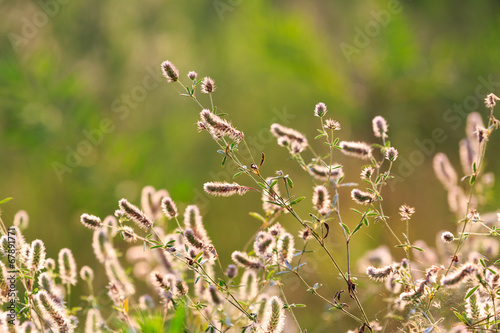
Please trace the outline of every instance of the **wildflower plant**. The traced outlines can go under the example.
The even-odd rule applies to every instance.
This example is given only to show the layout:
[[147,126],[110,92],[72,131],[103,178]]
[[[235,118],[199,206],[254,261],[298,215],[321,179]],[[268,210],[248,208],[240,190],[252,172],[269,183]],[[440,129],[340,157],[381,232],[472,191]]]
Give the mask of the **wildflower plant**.
[[[202,186],[206,194],[218,197],[258,195],[262,202],[262,213],[251,213],[261,224],[246,245],[231,251],[231,264],[223,268],[217,248],[209,236],[197,205],[179,206],[166,190],[146,186],[137,205],[124,198],[119,201],[115,213],[103,218],[86,213],[81,215],[80,222],[93,234],[91,247],[97,260],[94,267],[78,267],[70,249],[60,250],[57,260],[46,258],[46,246],[42,240],[26,241],[22,233],[28,226],[28,214],[22,211],[15,215],[13,226],[8,229],[1,220],[0,250],[4,256],[15,255],[9,269],[0,261],[0,303],[13,302],[9,291],[8,271],[14,270],[23,292],[13,296],[18,306],[23,331],[36,332],[116,332],[245,332],[276,333],[308,330],[300,321],[300,311],[308,305],[288,302],[290,294],[284,275],[290,277],[327,307],[327,316],[340,315],[352,328],[351,332],[391,332],[396,331],[427,332],[498,331],[500,306],[500,273],[499,269],[497,215],[480,214],[494,177],[483,171],[487,145],[499,124],[493,113],[498,97],[490,93],[484,100],[489,111],[487,125],[483,125],[481,113],[471,113],[467,119],[466,136],[458,145],[463,175],[461,179],[445,154],[436,154],[433,164],[437,178],[448,193],[449,208],[457,217],[457,230],[440,232],[434,249],[419,240],[412,240],[410,232],[419,211],[410,204],[399,203],[399,207],[384,207],[383,190],[393,177],[391,171],[398,158],[398,150],[390,143],[389,125],[381,115],[372,120],[374,144],[341,137],[341,123],[326,116],[332,114],[324,103],[318,103],[309,111],[318,122],[318,135],[311,141],[299,130],[274,123],[269,130],[311,183],[306,196],[299,196],[288,172],[267,169],[265,151],[254,157],[245,140],[245,136],[214,105],[215,81],[206,75],[202,80],[194,70],[186,74],[190,81],[187,86],[181,82],[187,78],[168,60],[160,64],[167,83],[181,85],[185,95],[199,107],[197,129],[213,141],[222,157],[222,165],[233,162],[237,168],[238,183],[208,181]],[[375,223],[382,224],[392,238],[393,252],[385,245],[368,252],[361,258],[354,258],[352,251],[359,231],[370,227]],[[328,260],[328,267],[341,281],[342,289],[328,289],[304,273],[311,259],[311,252],[322,253]],[[336,160],[341,155],[356,158],[364,163],[358,174],[360,179],[346,181],[343,168]],[[87,294],[77,308],[71,296],[72,289],[79,280],[87,286]],[[95,292],[94,271],[103,270],[108,281],[104,292]],[[370,303],[377,297],[388,305],[383,312],[375,312]],[[401,234],[392,229],[392,220],[400,220],[406,227]],[[198,92],[208,96],[208,106],[198,99]],[[346,217],[341,202],[356,214]],[[342,246],[344,251],[333,250],[333,244]],[[6,325],[6,314],[2,313],[1,325]],[[307,204],[309,215],[301,214]],[[301,230],[296,237],[289,230]],[[455,316],[446,310],[451,307]],[[314,146],[326,147],[321,151]]]

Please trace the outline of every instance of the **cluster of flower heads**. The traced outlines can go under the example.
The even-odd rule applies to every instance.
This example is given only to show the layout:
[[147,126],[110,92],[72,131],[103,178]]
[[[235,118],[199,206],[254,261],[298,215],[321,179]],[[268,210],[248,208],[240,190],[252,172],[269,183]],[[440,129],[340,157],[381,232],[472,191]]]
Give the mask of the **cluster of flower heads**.
[[[489,134],[489,131],[485,129],[485,126],[481,116],[478,112],[472,112],[467,116],[466,127],[466,137],[459,142],[459,155],[463,176],[477,178],[475,176],[479,155],[483,145]],[[448,203],[450,210],[458,216],[462,217],[466,215],[468,199],[463,187],[460,183],[458,174],[446,154],[439,152],[434,156],[433,165],[436,176],[448,193]],[[494,175],[491,173],[485,173],[480,175],[476,181],[479,188],[476,195],[472,196],[471,207],[474,208],[484,203],[485,199],[484,193],[492,187],[494,182]]]
[[[107,216],[103,222],[96,216],[82,213],[81,220],[82,224],[94,232],[93,246],[96,257],[104,266],[109,281],[108,288],[108,295],[116,307],[120,308],[124,301],[136,294],[131,279],[122,268],[114,243],[115,236],[119,234],[123,240],[146,240],[135,233],[132,226],[126,225],[129,221],[154,236],[149,238],[160,246],[149,249],[141,245],[131,246],[126,252],[125,258],[133,267],[132,271],[135,278],[146,282],[159,300],[149,295],[140,295],[138,303],[142,309],[160,306],[170,313],[177,303],[192,300],[204,303],[205,307],[200,311],[200,321],[210,317],[210,325],[216,327],[221,320],[225,321],[229,318],[238,318],[241,314],[231,303],[226,300],[228,296],[217,285],[216,263],[218,259],[218,255],[205,228],[199,209],[196,205],[188,205],[184,211],[182,225],[178,219],[179,213],[176,205],[166,190],[156,191],[152,186],[143,188],[140,207],[136,206],[124,199],[120,200],[119,207],[114,216]],[[238,301],[248,304],[257,317],[248,323],[248,332],[282,332],[284,326],[285,314],[284,304],[279,297],[268,294],[269,290],[263,289],[264,282],[260,273],[268,265],[280,265],[284,268],[292,262],[295,251],[293,236],[285,231],[278,222],[266,231],[259,232],[254,243],[255,256],[250,256],[245,252],[235,251],[232,256],[233,264],[229,265],[225,273],[228,284],[238,278],[238,267],[244,270],[238,283],[233,283],[236,287],[235,293],[238,297]],[[237,184],[215,183],[205,183],[205,191],[213,195],[223,195],[244,194],[248,189]],[[175,220],[174,228],[170,233],[166,234],[171,220]],[[190,285],[189,281],[193,281],[190,272],[194,272],[194,284]]]
[[[8,267],[0,260],[0,304],[9,304],[15,299],[16,303],[28,302],[25,306],[39,311],[31,311],[24,312],[24,321],[19,324],[19,318],[12,318],[9,311],[0,313],[0,331],[5,332],[46,332],[49,328],[52,332],[65,333],[74,332],[79,322],[74,309],[70,309],[66,303],[71,288],[77,284],[78,280],[77,266],[71,250],[65,247],[59,251],[57,261],[47,257],[44,241],[38,239],[28,242],[22,233],[29,226],[29,217],[25,211],[19,211],[14,218],[13,226],[6,230],[1,230],[0,245],[0,251],[4,257],[14,257],[15,261],[9,261]],[[93,329],[86,329],[85,332],[100,332],[104,324],[98,309],[90,311],[85,320],[85,326]],[[18,289],[12,287],[12,271],[16,271],[17,280],[22,281],[23,289],[26,295],[32,295],[23,299],[18,292],[13,296],[12,291]],[[94,275],[92,269],[86,265],[80,268],[80,278],[91,286]],[[81,219],[91,228],[97,228],[94,216],[86,215]]]

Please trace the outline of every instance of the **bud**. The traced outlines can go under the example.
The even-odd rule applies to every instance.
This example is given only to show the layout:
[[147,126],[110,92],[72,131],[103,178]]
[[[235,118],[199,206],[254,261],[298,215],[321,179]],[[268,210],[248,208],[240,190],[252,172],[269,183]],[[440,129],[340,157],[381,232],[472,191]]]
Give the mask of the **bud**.
[[187,75],[189,79],[194,80],[196,80],[198,74],[194,71],[190,71]]
[[391,147],[389,148],[388,148],[385,154],[385,158],[390,161],[393,162],[397,159],[398,155],[398,151],[395,148]]
[[383,138],[387,137],[387,134],[388,128],[386,120],[381,116],[377,116],[373,118],[372,122],[373,130],[375,137],[383,137]]
[[314,115],[318,117],[323,117],[327,112],[327,108],[325,104],[323,103],[319,103],[315,105]]
[[446,231],[442,233],[441,237],[442,241],[446,243],[450,243],[454,240],[454,236],[451,232],[447,231]]

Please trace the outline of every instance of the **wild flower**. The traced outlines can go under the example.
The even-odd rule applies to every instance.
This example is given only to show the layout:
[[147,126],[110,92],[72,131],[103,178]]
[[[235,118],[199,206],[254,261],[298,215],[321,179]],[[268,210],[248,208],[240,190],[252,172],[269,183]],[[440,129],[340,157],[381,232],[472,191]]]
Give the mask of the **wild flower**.
[[441,234],[441,238],[443,242],[448,243],[452,242],[454,240],[454,236],[453,233],[449,232],[450,231],[446,231]]
[[341,130],[341,125],[338,121],[331,119],[326,119],[324,125],[324,129],[339,130]]
[[322,215],[326,215],[330,212],[331,208],[331,204],[330,197],[328,190],[323,186],[321,185],[317,185],[313,190],[312,202],[315,209]]
[[44,268],[46,254],[44,242],[38,239],[32,242],[26,266],[32,271],[36,272],[39,271]]
[[215,87],[216,88],[214,80],[209,77],[204,77],[202,82],[201,85],[201,91],[204,93],[209,94],[215,91]]
[[363,159],[370,159],[372,156],[372,148],[367,144],[363,142],[341,141],[339,145],[342,150],[340,151],[346,155],[355,157]]
[[365,180],[370,180],[372,175],[375,173],[375,169],[371,166],[368,166],[368,167],[363,168],[360,175],[361,175],[361,178]]
[[102,223],[100,218],[96,216],[84,213],[84,214],[81,215],[81,223],[88,228],[91,229],[95,230],[100,228],[102,227]]
[[272,296],[267,302],[264,312],[264,316],[262,320],[261,326],[259,328],[259,332],[266,333],[279,333],[283,331],[284,323],[285,320],[284,307],[283,303],[280,298],[276,296]]
[[51,296],[44,290],[42,290],[36,295],[36,299],[39,307],[42,311],[45,318],[50,323],[51,329],[56,332],[63,333],[70,333],[74,331],[74,327],[61,304],[55,302]]
[[60,250],[58,257],[59,274],[62,280],[63,284],[71,285],[75,285],[77,281],[77,272],[76,263],[71,250],[67,248],[64,248]]
[[125,199],[120,199],[119,204],[120,210],[130,219],[138,225],[141,229],[146,230],[150,229],[153,225],[153,221],[142,212],[140,211],[138,207],[130,203]]
[[489,93],[485,99],[485,104],[487,108],[492,108],[496,105],[496,101],[499,100],[500,100],[500,98],[495,95],[496,94],[491,93],[490,94]]
[[401,206],[400,205],[399,211],[400,217],[401,215],[401,220],[410,220],[412,215],[415,213],[415,208],[409,206],[405,204]]
[[351,192],[351,198],[358,204],[365,205],[375,201],[375,196],[371,193],[357,189],[353,189]]
[[178,216],[178,211],[174,201],[169,197],[164,197],[161,202],[161,207],[163,212],[168,219],[170,219],[174,218]]
[[329,166],[322,165],[318,164],[313,164],[308,166],[308,173],[316,179],[320,181],[324,181],[325,182],[329,180],[329,179],[338,182],[340,178],[344,177],[342,166],[337,164]]
[[189,79],[193,80],[197,80],[196,79],[198,75],[195,71],[190,71],[187,75]]
[[291,145],[295,146],[295,150],[299,153],[306,149],[308,146],[308,142],[305,136],[301,133],[295,130],[281,125],[276,123],[271,125],[270,132],[279,140],[283,143],[282,145],[293,147]]
[[178,81],[179,77],[179,72],[175,66],[169,61],[167,61],[169,60],[165,61],[161,64],[161,68],[164,76],[167,78],[167,82],[173,82]]
[[434,157],[433,161],[433,165],[435,173],[437,177],[441,182],[445,188],[449,189],[455,186],[457,183],[458,178],[455,170],[451,164],[447,156],[443,153],[437,153]]
[[386,266],[382,268],[376,268],[372,266],[369,266],[366,271],[367,275],[372,279],[378,281],[385,281],[390,275],[393,271],[393,267],[391,266]]
[[249,189],[248,187],[242,186],[236,183],[231,183],[233,184],[228,183],[216,182],[206,182],[203,187],[205,191],[209,194],[216,196],[222,196],[226,197],[231,196],[236,194],[241,196],[245,194]]
[[238,144],[244,137],[244,134],[235,128],[228,122],[212,112],[207,109],[203,109],[200,113],[201,122],[203,127],[208,130],[214,139],[220,139],[227,136]]
[[320,102],[321,103],[316,104],[314,111],[314,115],[321,118],[322,117],[327,113],[327,108],[325,104]]
[[231,256],[232,259],[234,263],[238,266],[242,268],[254,269],[258,269],[263,268],[263,266],[261,262],[256,258],[249,257],[245,252],[238,251],[234,251]]
[[390,161],[393,162],[397,159],[398,155],[398,151],[395,148],[391,147],[387,149],[385,154],[385,158]]

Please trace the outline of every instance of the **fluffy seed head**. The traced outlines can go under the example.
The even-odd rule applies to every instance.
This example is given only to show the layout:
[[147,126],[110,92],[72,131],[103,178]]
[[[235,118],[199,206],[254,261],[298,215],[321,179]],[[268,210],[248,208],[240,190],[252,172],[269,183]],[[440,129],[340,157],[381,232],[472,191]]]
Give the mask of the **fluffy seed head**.
[[101,328],[104,324],[104,321],[98,309],[93,308],[88,311],[86,318],[85,327],[85,333],[87,333],[102,332]]
[[161,66],[162,71],[167,80],[167,82],[173,82],[178,81],[179,77],[179,72],[175,66],[169,61],[167,60],[162,63]]
[[477,266],[471,263],[466,263],[453,272],[448,274],[441,279],[441,285],[446,286],[454,286],[466,281],[473,277],[477,272],[478,269]]
[[250,257],[244,252],[238,251],[234,251],[231,256],[232,259],[234,263],[238,266],[242,268],[257,269],[259,269],[263,267],[261,262],[256,258],[254,257]]
[[351,192],[351,197],[356,203],[364,205],[368,204],[374,201],[375,201],[375,196],[371,193],[359,190],[360,189],[353,189]]
[[390,161],[393,162],[397,159],[398,155],[398,151],[395,148],[391,147],[389,148],[388,148],[385,154],[385,158]]
[[290,264],[292,261],[294,254],[295,250],[294,243],[294,239],[292,235],[290,233],[286,232],[287,233],[282,233],[279,238],[277,245],[278,259],[277,261],[281,263],[287,262]]
[[136,240],[137,242],[137,237],[133,229],[134,228],[132,228],[128,226],[123,226],[120,231],[120,233],[123,239],[128,243],[134,243]]
[[209,194],[216,196],[222,196],[226,197],[234,195],[244,195],[249,189],[248,187],[242,186],[236,183],[231,184],[223,182],[208,182],[204,184],[204,190]]
[[83,266],[80,270],[80,275],[81,279],[85,281],[90,282],[92,281],[94,277],[94,273],[92,269],[88,266]]
[[35,272],[39,271],[44,268],[46,254],[44,242],[38,239],[32,242],[27,262],[27,266],[31,271]]
[[273,296],[267,301],[261,326],[261,332],[272,333],[281,333],[284,327],[285,317],[284,305],[280,298],[276,296]]
[[194,247],[198,249],[204,249],[205,245],[196,235],[192,229],[186,229],[184,232],[184,236],[188,243],[192,245]]
[[253,300],[257,296],[258,292],[258,278],[257,273],[253,270],[245,270],[241,278],[240,287],[240,298],[247,300]]
[[460,141],[459,146],[459,152],[462,169],[465,175],[471,175],[473,171],[472,168],[473,163],[476,161],[477,153],[475,147],[469,139],[465,138]]
[[[227,121],[221,118],[217,115],[207,109],[203,109],[200,113],[201,122],[204,128],[207,129],[214,139],[217,140],[225,136],[227,136],[237,143],[238,143],[244,138],[244,134],[236,129]],[[197,126],[200,128],[200,125]]]
[[312,164],[314,165],[309,165],[307,169],[308,173],[316,179],[327,183],[328,179],[338,182],[338,180],[344,176],[342,166],[337,164],[329,166],[327,166],[320,164]]
[[[274,214],[285,211],[286,212],[284,208],[276,204],[271,203],[276,201],[275,197],[277,196],[281,197],[281,194],[276,183],[272,188],[272,190],[264,190],[261,197],[263,210],[269,215]],[[269,186],[276,180],[271,177],[266,178],[266,182]]]
[[36,296],[36,300],[40,309],[41,309],[44,316],[49,322],[50,328],[56,332],[61,333],[72,333],[75,327],[71,322],[70,318],[66,315],[65,310],[62,306],[53,299],[45,290],[40,290]]
[[314,115],[317,117],[323,117],[327,112],[327,108],[325,104],[323,103],[319,103],[315,105]]
[[178,211],[176,206],[173,200],[169,197],[164,197],[161,202],[161,207],[163,212],[168,219],[171,219],[178,216]]
[[20,210],[15,214],[13,224],[15,226],[22,230],[24,230],[28,227],[29,221],[29,217],[26,211],[22,210]]
[[60,250],[58,257],[59,270],[61,279],[63,284],[68,284],[75,285],[77,281],[77,272],[76,263],[73,256],[71,250],[67,248],[64,248]]
[[229,279],[231,279],[235,278],[238,274],[238,269],[236,265],[232,264],[230,264],[229,266],[228,264],[225,274]]
[[216,287],[212,285],[210,285],[207,289],[207,293],[212,304],[217,305],[215,306],[222,304],[223,300]]
[[373,118],[372,123],[373,130],[375,137],[387,137],[387,134],[388,128],[386,120],[381,116],[377,116]]
[[368,267],[366,272],[370,279],[377,281],[385,281],[393,271],[393,267],[389,265],[381,268],[376,268],[372,266]]
[[81,215],[81,219],[80,220],[83,225],[88,228],[94,230],[98,229],[102,227],[102,223],[100,218],[96,216],[87,214],[88,213],[85,213]]
[[447,156],[443,153],[437,153],[434,157],[433,162],[433,166],[436,176],[447,190],[455,186],[457,183],[458,178],[456,173]]
[[287,143],[287,147],[288,145],[299,153],[308,147],[308,142],[305,136],[299,132],[295,130],[281,125],[277,123],[271,125],[270,132],[279,140],[281,140],[283,144]]
[[484,128],[485,126],[483,122],[481,114],[477,112],[472,112],[467,116],[466,125],[466,134],[470,141],[477,146],[478,146],[478,136],[477,129],[480,128]]
[[442,233],[441,238],[443,242],[448,243],[452,242],[454,240],[454,236],[453,233],[449,232],[450,231],[446,231]]
[[341,141],[339,145],[342,149],[341,151],[346,155],[355,157],[363,159],[367,159],[371,158],[372,154],[371,155],[372,149],[367,143],[361,142]]
[[272,252],[275,246],[275,238],[268,232],[264,231],[260,231],[256,236],[253,246],[255,254],[261,258],[261,259],[266,260],[272,256]]
[[409,206],[405,204],[399,207],[399,213],[401,216],[401,220],[405,221],[406,220],[410,220],[412,215],[415,213],[415,208]]
[[152,227],[153,223],[145,214],[140,211],[138,207],[130,203],[125,199],[120,199],[119,204],[120,210],[123,211],[126,216],[133,221],[142,229],[147,231]]
[[201,85],[201,91],[204,93],[209,94],[215,91],[216,88],[214,80],[209,77],[204,77],[202,82]]
[[331,208],[330,196],[328,191],[324,186],[320,185],[317,185],[313,190],[312,202],[315,209],[322,215],[326,215],[330,212]]
[[331,119],[326,119],[324,125],[324,129],[339,130],[341,130],[341,125],[338,121]]
[[46,267],[48,271],[54,271],[56,267],[56,265],[55,260],[51,258],[47,258],[45,261],[45,269]]

